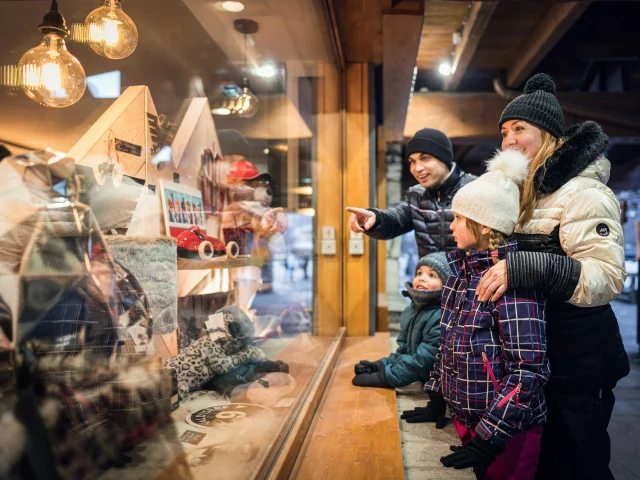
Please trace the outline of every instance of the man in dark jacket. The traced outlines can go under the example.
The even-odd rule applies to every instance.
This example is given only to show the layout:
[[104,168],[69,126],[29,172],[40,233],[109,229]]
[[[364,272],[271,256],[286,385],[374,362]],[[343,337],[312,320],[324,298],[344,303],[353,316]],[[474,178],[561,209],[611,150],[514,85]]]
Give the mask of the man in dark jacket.
[[417,132],[407,145],[407,156],[412,174],[419,183],[408,190],[403,200],[386,210],[374,209],[346,208],[351,212],[350,227],[353,232],[365,232],[368,236],[381,240],[388,240],[414,230],[420,256],[439,251],[447,251],[457,248],[449,227],[454,218],[451,209],[451,201],[457,190],[477,177],[466,173],[453,163],[453,151],[450,139],[442,132],[435,129],[426,128]]

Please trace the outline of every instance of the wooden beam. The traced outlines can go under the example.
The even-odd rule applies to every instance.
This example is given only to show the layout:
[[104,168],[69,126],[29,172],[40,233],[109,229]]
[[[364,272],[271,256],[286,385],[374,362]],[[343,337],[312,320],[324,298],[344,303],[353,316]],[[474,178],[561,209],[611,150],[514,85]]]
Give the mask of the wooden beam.
[[557,43],[592,2],[570,2],[556,4],[551,7],[539,26],[530,37],[531,41],[525,51],[517,57],[507,74],[507,86],[512,87],[517,87],[528,78],[540,62]]
[[345,63],[372,63],[377,64],[382,63],[382,10],[391,4],[389,0],[341,0],[333,2],[338,23]]
[[444,88],[448,92],[456,89],[465,74],[466,70],[472,59],[499,2],[475,2],[472,7],[467,21],[465,25],[461,42],[456,48],[452,65],[452,74],[445,83]]
[[[370,150],[369,71],[367,64],[347,64],[346,73],[346,111],[344,137],[346,152],[343,173],[344,186],[343,195],[345,205],[364,208],[369,207],[370,192],[368,180],[373,173],[370,169]],[[367,336],[370,332],[370,298],[376,292],[371,292],[369,279],[371,274],[369,260],[370,256],[369,239],[365,236],[364,255],[349,255],[350,230],[348,225],[349,217],[345,212],[343,216],[343,231],[344,279],[344,323],[348,336]]]
[[[408,112],[404,130],[404,137],[411,137],[418,130],[427,127],[439,128],[451,138],[482,137],[499,137],[498,124],[500,116],[508,101],[494,93],[414,93]],[[640,95],[623,93],[559,93],[558,98],[561,105],[567,105],[565,112],[565,122],[567,126],[586,119],[598,121],[609,136],[632,136],[640,130],[640,123],[637,119],[637,112],[640,108]]]
[[388,142],[393,141],[402,141],[403,128],[413,84],[413,78],[421,35],[424,16],[412,14],[398,15],[385,14],[382,21],[383,57],[383,86],[384,140]]
[[[317,193],[315,205],[316,213],[316,229],[319,233],[317,237],[322,238],[322,227],[331,227],[335,228],[336,254],[330,256],[315,254],[314,291],[315,334],[321,336],[333,336],[342,324],[343,292],[343,224],[345,215],[342,195],[336,193],[336,182],[341,178],[343,170],[341,132],[340,94],[341,78],[337,66],[329,64],[321,64],[317,66],[319,79],[317,97],[318,112],[316,137],[317,145],[317,166],[315,173],[314,189]],[[320,241],[317,250],[320,250]]]

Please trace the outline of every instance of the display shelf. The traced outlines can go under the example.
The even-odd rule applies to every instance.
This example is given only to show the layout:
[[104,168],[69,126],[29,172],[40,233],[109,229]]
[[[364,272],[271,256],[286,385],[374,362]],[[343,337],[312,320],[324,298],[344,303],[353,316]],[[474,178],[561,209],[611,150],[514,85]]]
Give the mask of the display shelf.
[[239,268],[249,266],[256,266],[261,267],[265,264],[265,260],[248,257],[240,257],[231,259],[224,257],[220,257],[207,260],[178,258],[178,270],[207,270],[230,269]]

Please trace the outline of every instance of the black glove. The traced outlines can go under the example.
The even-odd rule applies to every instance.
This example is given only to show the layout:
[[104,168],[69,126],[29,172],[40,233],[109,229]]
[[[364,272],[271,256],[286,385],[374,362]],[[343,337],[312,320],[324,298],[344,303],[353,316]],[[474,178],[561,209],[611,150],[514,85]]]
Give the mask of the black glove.
[[387,388],[392,388],[388,383],[384,374],[384,370],[382,370],[372,373],[365,373],[359,374],[354,377],[352,381],[353,385],[358,386],[364,387]]
[[435,393],[429,393],[430,400],[427,405],[427,407],[419,407],[414,410],[404,411],[400,418],[405,420],[409,423],[414,423],[435,422],[435,427],[438,429],[443,429],[446,424],[446,419],[445,415],[446,411],[446,403],[441,394]]
[[472,467],[476,468],[476,474],[479,479],[483,479],[487,471],[498,455],[502,453],[503,449],[487,441],[474,437],[464,446],[458,449],[451,454],[440,459],[441,463],[446,467],[452,467],[456,469],[463,469]]
[[279,366],[279,372],[284,373],[289,373],[289,365],[286,363],[280,360],[276,361],[276,362]]
[[382,365],[382,362],[370,362],[366,360],[363,360],[356,364],[354,370],[356,375],[367,373],[376,373],[379,369],[379,365]]
[[274,362],[269,360],[265,360],[256,366],[255,371],[256,374],[264,373],[277,372],[281,372],[280,367],[281,369],[282,362]]

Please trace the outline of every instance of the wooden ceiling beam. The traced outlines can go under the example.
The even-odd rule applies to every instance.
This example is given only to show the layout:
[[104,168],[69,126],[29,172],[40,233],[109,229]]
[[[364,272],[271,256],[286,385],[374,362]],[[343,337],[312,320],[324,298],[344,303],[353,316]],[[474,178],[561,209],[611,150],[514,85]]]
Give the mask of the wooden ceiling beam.
[[559,3],[552,6],[540,23],[538,27],[531,36],[525,51],[516,57],[515,61],[508,71],[507,76],[507,86],[512,87],[517,87],[528,78],[540,62],[558,42],[586,9],[590,5],[591,1],[575,2]]
[[403,129],[413,85],[413,79],[424,17],[421,11],[416,14],[385,14],[382,21],[383,59],[382,65],[383,95],[384,140],[388,142],[393,141],[403,141]]
[[[414,93],[408,111],[404,129],[404,137],[411,137],[419,130],[426,127],[438,128],[452,138],[487,137],[499,137],[498,124],[500,116],[508,101],[494,93]],[[577,93],[561,93],[557,96],[562,105],[572,106],[572,113],[565,112],[565,122],[567,126],[588,118],[601,124],[609,136],[631,136],[640,131],[640,122],[632,115],[640,109],[640,95],[617,93]],[[576,111],[578,104],[580,112]]]
[[472,7],[469,16],[465,25],[461,42],[456,48],[452,65],[452,74],[445,83],[444,87],[445,91],[451,91],[457,88],[465,73],[472,59],[499,2],[475,2]]

